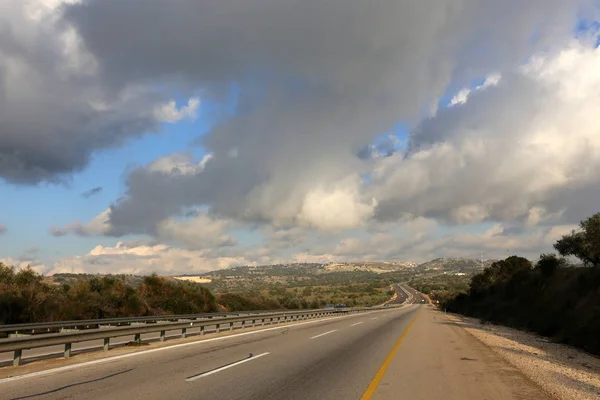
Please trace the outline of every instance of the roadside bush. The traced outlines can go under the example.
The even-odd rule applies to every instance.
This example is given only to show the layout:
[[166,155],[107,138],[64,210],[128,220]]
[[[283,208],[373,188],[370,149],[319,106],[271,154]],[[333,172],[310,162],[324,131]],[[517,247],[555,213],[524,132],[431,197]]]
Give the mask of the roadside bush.
[[456,312],[494,322],[539,333],[554,340],[582,348],[594,354],[600,354],[600,268],[565,267],[562,262],[550,257],[543,257],[537,264],[535,269],[525,269],[517,271],[504,279],[490,282],[490,271],[485,271],[472,279],[478,284],[485,283],[477,289],[444,301],[443,306],[449,311]]
[[53,285],[46,283],[41,275],[28,268],[17,271],[12,267],[0,263],[0,324],[5,324],[67,320],[171,314],[179,314],[209,312],[216,310],[216,299],[209,290],[197,284],[185,282],[174,282],[154,275],[147,277],[137,286],[128,285],[122,276],[93,277],[89,279],[78,279],[73,284]]

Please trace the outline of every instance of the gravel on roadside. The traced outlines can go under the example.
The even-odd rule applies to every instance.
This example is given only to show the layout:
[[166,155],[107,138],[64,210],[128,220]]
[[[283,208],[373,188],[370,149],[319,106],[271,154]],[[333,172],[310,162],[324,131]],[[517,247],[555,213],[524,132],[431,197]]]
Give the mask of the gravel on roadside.
[[600,400],[600,358],[594,356],[577,349],[561,344],[553,343],[538,335],[502,326],[482,322],[477,319],[446,313],[447,317],[494,351],[558,400]]

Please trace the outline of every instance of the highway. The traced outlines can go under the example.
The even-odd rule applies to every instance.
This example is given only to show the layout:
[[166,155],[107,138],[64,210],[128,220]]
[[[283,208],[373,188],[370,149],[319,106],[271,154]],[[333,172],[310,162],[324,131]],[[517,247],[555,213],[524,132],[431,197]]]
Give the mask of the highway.
[[428,301],[419,293],[412,288],[404,284],[393,284],[392,286],[396,293],[396,298],[389,302],[390,305],[398,305],[403,304],[406,302],[410,304],[417,304]]
[[286,324],[247,332],[213,335],[159,349],[148,347],[140,352],[114,356],[100,361],[93,361],[53,372],[17,378],[0,379],[0,399],[261,399],[462,399],[550,399],[545,393],[462,329],[446,320],[443,314],[426,305],[411,304],[381,311]]

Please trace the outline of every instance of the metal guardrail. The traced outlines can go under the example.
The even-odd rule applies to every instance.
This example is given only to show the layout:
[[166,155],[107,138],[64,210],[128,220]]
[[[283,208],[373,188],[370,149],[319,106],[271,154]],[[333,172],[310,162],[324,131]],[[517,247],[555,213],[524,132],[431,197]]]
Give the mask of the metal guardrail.
[[[17,366],[21,363],[23,350],[59,345],[64,345],[63,357],[67,358],[71,356],[71,349],[72,343],[103,339],[104,343],[103,350],[108,351],[110,347],[110,338],[134,335],[134,341],[141,342],[141,334],[160,332],[160,342],[166,340],[166,331],[181,330],[181,337],[186,338],[188,328],[200,328],[199,335],[205,334],[205,327],[216,326],[216,333],[220,332],[222,325],[228,325],[228,330],[233,330],[236,323],[241,323],[241,328],[254,327],[259,320],[261,325],[265,325],[267,319],[269,324],[284,322],[335,315],[372,310],[364,308],[354,308],[352,309],[330,309],[269,313],[259,313],[252,315],[228,317],[213,319],[198,319],[194,321],[157,323],[138,326],[121,326],[110,328],[101,328],[70,332],[42,334],[4,339],[0,339],[0,353],[9,352],[14,352],[12,365]],[[90,320],[96,323],[100,320]]]
[[211,319],[218,317],[240,316],[243,314],[252,314],[286,313],[294,311],[276,310],[258,310],[256,311],[232,312],[169,315],[134,317],[111,318],[82,320],[75,320],[37,323],[9,324],[0,325],[0,333],[22,333],[26,332],[37,333],[64,328],[82,328],[115,325],[124,325],[134,323],[152,323],[162,321],[195,320],[202,319]]

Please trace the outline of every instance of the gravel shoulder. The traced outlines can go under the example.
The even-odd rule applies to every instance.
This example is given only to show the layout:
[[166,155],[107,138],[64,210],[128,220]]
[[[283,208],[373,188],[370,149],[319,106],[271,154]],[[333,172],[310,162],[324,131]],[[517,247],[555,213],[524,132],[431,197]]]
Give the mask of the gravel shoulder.
[[565,345],[549,342],[546,338],[530,333],[498,325],[483,323],[476,319],[453,314],[445,314],[447,318],[465,330],[491,349],[554,397],[560,400],[586,399],[595,400],[600,399],[600,358]]

